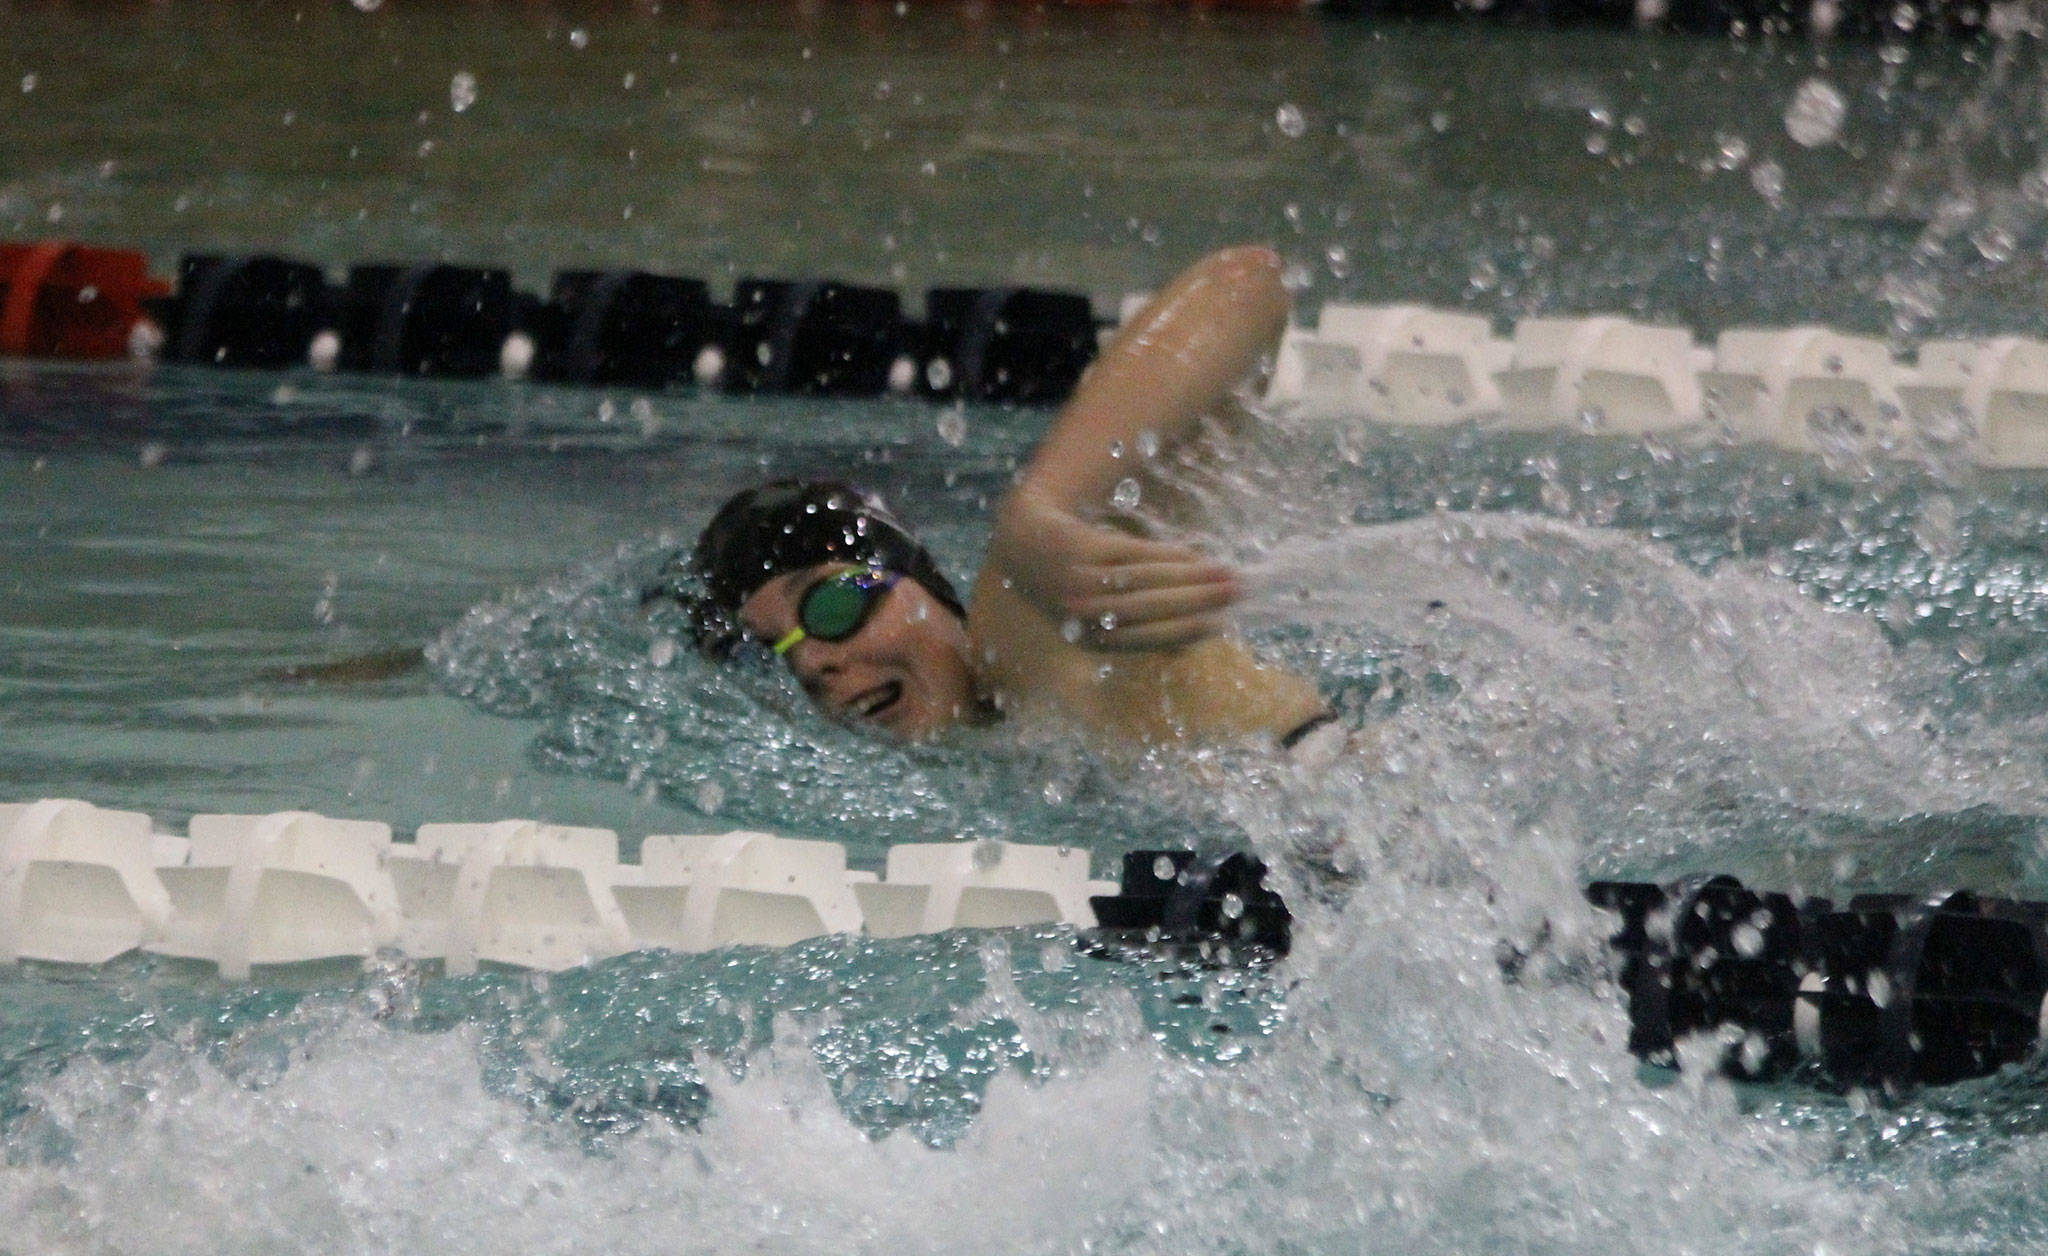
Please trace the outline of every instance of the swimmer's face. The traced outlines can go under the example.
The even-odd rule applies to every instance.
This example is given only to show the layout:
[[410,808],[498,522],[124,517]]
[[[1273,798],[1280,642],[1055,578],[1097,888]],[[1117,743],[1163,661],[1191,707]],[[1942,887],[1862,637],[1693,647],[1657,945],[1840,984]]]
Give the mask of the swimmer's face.
[[[967,633],[961,620],[913,579],[902,578],[880,596],[867,620],[848,638],[836,642],[804,637],[782,656],[815,704],[835,719],[909,739],[921,738],[969,717],[976,707]],[[797,626],[800,601],[812,586],[826,577],[857,568],[847,564],[822,564],[774,578],[740,606],[740,618],[750,634],[761,641],[777,642]]]

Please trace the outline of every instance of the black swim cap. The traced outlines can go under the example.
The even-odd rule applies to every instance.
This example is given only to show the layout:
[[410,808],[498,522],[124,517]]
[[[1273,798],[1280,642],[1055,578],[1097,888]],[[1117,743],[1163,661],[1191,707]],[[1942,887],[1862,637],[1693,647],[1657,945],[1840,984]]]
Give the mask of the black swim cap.
[[[844,482],[784,480],[743,491],[727,501],[706,526],[688,560],[672,561],[662,589],[689,608],[692,634],[700,651],[725,658],[744,635],[738,609],[753,593],[777,576],[824,563],[865,564],[899,573],[917,582],[955,615],[965,618],[964,606],[932,556],[887,509],[880,499]],[[698,584],[694,593],[683,590],[684,579]]]

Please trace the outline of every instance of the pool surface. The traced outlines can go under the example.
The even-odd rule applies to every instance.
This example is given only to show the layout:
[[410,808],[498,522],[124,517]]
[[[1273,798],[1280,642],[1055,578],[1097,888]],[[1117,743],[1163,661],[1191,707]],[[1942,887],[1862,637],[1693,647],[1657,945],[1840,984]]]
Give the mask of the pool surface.
[[[1719,1081],[1697,1043],[1677,1073],[1637,1068],[1583,882],[1716,871],[1818,893],[1956,887],[2048,898],[2048,479],[1845,443],[1818,457],[1729,444],[1708,430],[1636,440],[1279,414],[1230,472],[1215,543],[1248,573],[1243,632],[1316,676],[1378,753],[1310,776],[1248,751],[1108,764],[1068,737],[1005,727],[902,748],[821,724],[786,678],[712,670],[636,612],[641,583],[734,487],[773,475],[843,472],[883,491],[963,581],[1045,412],[323,375],[0,363],[0,800],[72,795],[157,816],[297,809],[416,825],[522,815],[643,835],[747,827],[838,841],[867,869],[895,842],[987,837],[1121,851],[1190,840],[1263,853],[1300,910],[1296,954],[1269,973],[1189,973],[1082,958],[1063,929],[817,940],[784,950],[632,954],[561,974],[452,977],[395,961],[243,988],[171,960],[0,974],[0,1252],[1605,1252],[2029,1252],[2048,1242],[2043,1066],[1901,1098]],[[896,286],[1009,282],[1077,287],[1107,309],[1225,241],[1278,241],[1309,313],[1326,300],[1424,302],[1496,317],[1614,311],[1695,328],[1810,322],[1898,336],[2043,332],[2038,40],[1837,44],[964,4],[68,6],[0,3],[0,235],[64,234],[151,250],[270,248],[331,264],[422,257],[508,265],[532,288],[557,267],[622,264],[710,278],[829,275]],[[1807,145],[1785,115],[1816,79],[1848,104],[1834,136]],[[1534,950],[1510,982],[1501,945]]]

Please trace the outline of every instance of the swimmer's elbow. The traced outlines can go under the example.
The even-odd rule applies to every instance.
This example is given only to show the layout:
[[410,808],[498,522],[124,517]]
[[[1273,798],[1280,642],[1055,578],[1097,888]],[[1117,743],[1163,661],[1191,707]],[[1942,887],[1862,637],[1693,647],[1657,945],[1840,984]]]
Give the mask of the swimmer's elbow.
[[1291,309],[1291,299],[1282,280],[1283,264],[1276,250],[1264,245],[1243,245],[1226,248],[1212,253],[1199,264],[1199,270],[1215,285],[1230,294],[1233,301],[1245,307],[1250,316],[1283,325]]

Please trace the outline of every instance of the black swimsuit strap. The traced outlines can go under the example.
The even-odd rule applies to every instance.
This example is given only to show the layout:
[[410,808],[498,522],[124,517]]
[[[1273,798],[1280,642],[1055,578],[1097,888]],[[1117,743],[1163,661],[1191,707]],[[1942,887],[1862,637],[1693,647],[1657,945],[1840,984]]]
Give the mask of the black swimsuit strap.
[[1278,746],[1284,750],[1291,750],[1316,730],[1336,721],[1339,717],[1337,711],[1326,708],[1305,720],[1279,738]]

